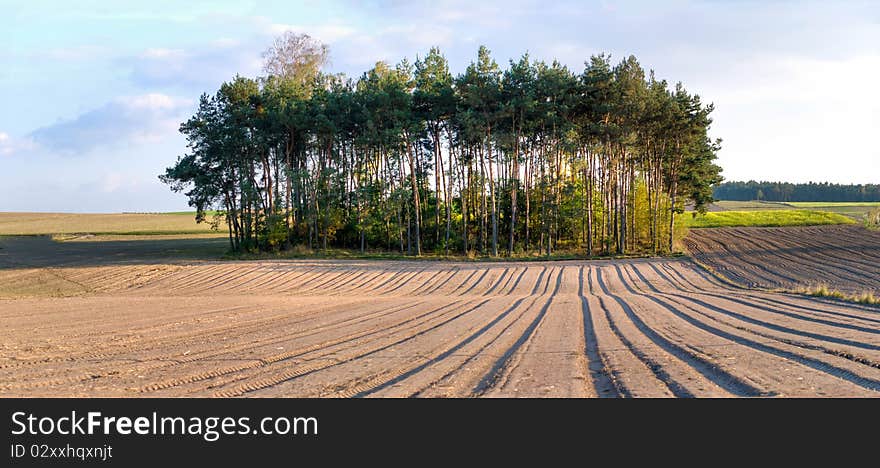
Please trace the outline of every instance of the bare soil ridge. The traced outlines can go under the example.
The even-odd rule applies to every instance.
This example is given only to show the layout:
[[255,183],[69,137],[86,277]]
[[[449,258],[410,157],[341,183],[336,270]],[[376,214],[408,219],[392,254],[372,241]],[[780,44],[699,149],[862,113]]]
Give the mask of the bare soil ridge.
[[[879,396],[880,386],[880,315],[877,308],[793,295],[742,289],[724,283],[686,259],[671,259],[477,264],[391,261],[324,261],[304,260],[239,262],[169,261],[152,256],[95,262],[81,252],[53,257],[50,244],[5,238],[0,259],[0,291],[19,274],[40,274],[76,285],[54,296],[41,288],[0,301],[0,396],[398,397],[628,397]],[[842,272],[868,268],[866,261],[835,265]],[[44,251],[38,264],[26,264],[34,248]],[[766,270],[753,270],[763,278],[782,278]],[[786,267],[784,276],[799,274]]]

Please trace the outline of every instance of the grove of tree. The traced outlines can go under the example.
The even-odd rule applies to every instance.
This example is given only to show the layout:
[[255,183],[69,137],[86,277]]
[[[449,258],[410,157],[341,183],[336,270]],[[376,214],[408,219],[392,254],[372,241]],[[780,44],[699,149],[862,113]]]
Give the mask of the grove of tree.
[[201,222],[212,209],[219,212],[214,222],[226,224],[232,251],[279,250],[301,245],[314,249],[338,248],[443,254],[509,255],[564,250],[593,255],[637,252],[668,253],[674,249],[675,217],[688,202],[701,211],[712,201],[712,186],[721,181],[720,168],[714,163],[720,142],[708,136],[713,108],[679,83],[673,86],[645,71],[633,55],[615,64],[607,55],[593,55],[579,72],[525,55],[502,69],[483,46],[463,73],[453,75],[443,54],[435,47],[413,63],[405,59],[393,66],[381,61],[357,79],[321,71],[327,60],[328,47],[307,36],[287,33],[266,52],[266,76],[255,79],[236,76],[212,95],[202,94],[196,114],[180,126],[190,149],[159,177],[176,191],[184,191]]
[[754,181],[742,182],[736,181],[720,183],[714,189],[714,198],[721,200],[747,201],[758,200],[780,202],[880,202],[880,185],[874,184],[839,184],[810,182],[806,183],[770,182],[758,182]]

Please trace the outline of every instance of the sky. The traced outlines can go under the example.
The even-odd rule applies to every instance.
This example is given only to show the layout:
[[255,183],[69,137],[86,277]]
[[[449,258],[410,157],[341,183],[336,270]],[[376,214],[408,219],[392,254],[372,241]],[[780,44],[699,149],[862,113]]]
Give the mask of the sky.
[[440,46],[455,74],[462,72],[483,43],[502,66],[528,52],[534,59],[558,60],[579,74],[591,54],[610,53],[614,62],[634,54],[645,68],[671,83],[680,82],[715,108],[710,136],[723,139],[718,161],[727,180],[781,180],[795,182],[880,183],[880,3],[873,1],[531,1],[220,1],[96,1],[0,0],[0,211],[89,212],[153,212],[188,210],[185,195],[172,192],[157,176],[187,151],[185,139],[176,129],[193,113],[201,93],[214,93],[221,83],[238,75],[256,77],[262,74],[261,54],[277,36],[289,30],[310,35],[329,45],[331,62],[325,71],[358,77],[378,61],[397,62],[423,55],[433,46]]

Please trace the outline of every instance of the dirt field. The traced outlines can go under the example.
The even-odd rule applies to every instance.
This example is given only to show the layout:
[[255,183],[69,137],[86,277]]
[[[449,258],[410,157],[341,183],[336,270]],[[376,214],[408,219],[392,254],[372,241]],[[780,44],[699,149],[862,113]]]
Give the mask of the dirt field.
[[[335,261],[211,262],[129,258],[111,249],[89,256],[43,238],[7,238],[0,240],[0,285],[25,275],[44,275],[41,284],[55,285],[58,289],[35,287],[0,301],[0,396],[435,397],[691,397],[764,396],[880,396],[880,309],[797,296],[747,291],[726,286],[685,260],[641,260],[608,262],[470,263]],[[39,258],[39,264],[26,268],[29,258]]]
[[860,226],[816,226],[811,227],[694,229],[684,241],[690,253],[699,261],[709,265],[727,278],[748,287],[777,288],[792,290],[824,284],[833,289],[852,294],[868,292],[880,295],[880,231],[872,231]]

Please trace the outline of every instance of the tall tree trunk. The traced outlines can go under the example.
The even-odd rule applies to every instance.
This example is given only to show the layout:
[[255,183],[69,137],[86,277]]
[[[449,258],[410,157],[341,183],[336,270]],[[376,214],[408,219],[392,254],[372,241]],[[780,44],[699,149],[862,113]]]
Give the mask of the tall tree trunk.
[[620,189],[620,211],[619,209],[620,215],[618,231],[619,231],[618,254],[623,254],[625,251],[625,247],[627,242],[626,231],[627,214],[628,184],[628,173],[626,167],[626,153],[622,151],[619,173],[621,178]]
[[[541,225],[542,229],[539,244],[539,251],[543,250],[545,239],[549,232],[549,225],[546,214],[546,199],[548,183],[546,177],[546,163],[544,142],[542,141],[540,145],[540,153],[539,157],[541,172],[540,176],[541,202]],[[549,255],[549,245],[547,248],[547,255]]]
[[562,158],[559,138],[556,139],[555,164],[555,168],[554,187],[555,195],[553,211],[554,215],[553,222],[553,245],[554,251],[557,246],[559,235],[559,229],[558,225],[559,221],[559,213],[561,202],[561,189],[560,185],[562,177],[561,176]]
[[442,188],[441,183],[441,175],[443,171],[442,157],[440,145],[440,136],[439,125],[435,124],[433,131],[434,147],[435,155],[434,164],[435,182],[435,234],[434,243],[435,249],[439,245],[440,235],[440,202]]
[[285,142],[285,159],[284,172],[286,177],[285,194],[285,224],[286,232],[285,249],[290,249],[291,245],[292,227],[292,208],[293,204],[292,195],[292,171],[291,162],[292,142],[293,136],[291,131],[288,141]]
[[[465,176],[465,168],[462,164],[462,186],[461,199],[463,216],[462,217],[462,228],[463,248],[463,252],[465,256],[468,254],[468,241],[469,243],[468,232],[469,207],[473,206],[468,203],[471,174],[471,165],[469,162],[466,167],[467,173]],[[461,151],[465,151],[464,148],[460,148]]]
[[[516,221],[517,200],[519,169],[518,163],[520,146],[519,135],[519,129],[515,129],[515,139],[511,179],[511,215],[509,233],[508,255],[512,256],[514,252],[515,233]],[[514,118],[513,123],[514,128],[516,128],[516,121]]]
[[591,257],[593,254],[593,202],[594,190],[593,186],[594,180],[594,154],[589,150],[587,154],[588,159],[586,192],[587,206],[587,254]]
[[448,186],[446,184],[445,197],[446,227],[445,244],[445,255],[449,255],[450,234],[451,228],[451,210],[450,199],[453,188],[454,175],[453,166],[454,156],[452,142],[452,136],[449,134],[449,154]]
[[524,248],[528,253],[530,246],[530,199],[533,168],[531,148],[527,148],[527,152],[525,182],[525,227],[525,243]]
[[671,196],[669,215],[669,231],[668,248],[668,252],[671,253],[674,251],[674,237],[675,215],[675,204],[676,202],[675,183],[673,183],[672,195]]
[[414,212],[415,236],[415,243],[414,250],[416,256],[421,256],[420,227],[420,206],[419,187],[418,187],[412,147],[409,137],[407,135],[406,139],[407,153],[409,157],[409,162],[411,177],[411,181],[413,193]]
[[487,199],[485,189],[486,178],[485,155],[481,144],[478,148],[480,167],[480,180],[479,191],[481,211],[480,216],[480,252],[485,254],[488,239],[487,228],[487,217],[488,213],[487,204]]
[[492,157],[491,130],[491,125],[487,130],[487,139],[486,143],[488,167],[491,204],[492,237],[492,256],[497,258],[498,252],[498,232],[496,206],[495,187],[493,169],[494,164]]

